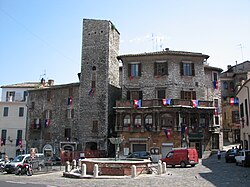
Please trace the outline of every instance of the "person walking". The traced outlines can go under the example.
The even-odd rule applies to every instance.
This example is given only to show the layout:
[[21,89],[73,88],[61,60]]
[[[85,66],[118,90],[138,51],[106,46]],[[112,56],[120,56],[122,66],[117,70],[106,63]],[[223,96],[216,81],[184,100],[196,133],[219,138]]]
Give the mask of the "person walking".
[[222,159],[221,158],[221,152],[222,151],[218,150],[217,155],[218,160]]

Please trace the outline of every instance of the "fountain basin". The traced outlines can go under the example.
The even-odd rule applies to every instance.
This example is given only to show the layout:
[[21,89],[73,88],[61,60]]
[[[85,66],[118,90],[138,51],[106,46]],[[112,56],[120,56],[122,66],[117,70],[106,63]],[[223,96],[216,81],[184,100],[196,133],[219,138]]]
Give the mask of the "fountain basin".
[[96,164],[97,164],[100,172],[100,175],[105,175],[124,176],[131,175],[131,166],[134,165],[136,166],[136,171],[137,175],[143,173],[148,173],[149,171],[149,163],[151,163],[151,161],[150,160],[138,159],[119,159],[115,160],[114,158],[88,158],[84,159],[80,159],[81,165],[84,164],[86,164],[87,171],[87,174],[93,174],[94,166]]

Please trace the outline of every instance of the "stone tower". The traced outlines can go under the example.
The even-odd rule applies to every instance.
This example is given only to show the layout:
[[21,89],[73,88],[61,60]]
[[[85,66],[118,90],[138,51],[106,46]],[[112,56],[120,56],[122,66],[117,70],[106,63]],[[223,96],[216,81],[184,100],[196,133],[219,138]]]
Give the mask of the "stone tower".
[[111,136],[114,136],[115,119],[113,109],[115,105],[115,100],[119,98],[120,93],[119,84],[119,63],[117,59],[119,48],[119,33],[115,27],[110,21],[104,20],[83,19],[82,48],[81,70],[79,94],[79,104],[80,108],[79,119],[79,140],[82,144],[84,150],[99,150],[108,151],[109,140],[107,139]]

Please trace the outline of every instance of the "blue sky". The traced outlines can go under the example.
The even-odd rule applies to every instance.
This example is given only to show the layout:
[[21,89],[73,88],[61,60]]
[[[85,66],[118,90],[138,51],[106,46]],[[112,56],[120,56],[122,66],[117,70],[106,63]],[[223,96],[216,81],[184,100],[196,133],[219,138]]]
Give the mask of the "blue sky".
[[56,84],[64,84],[78,81],[77,74],[80,70],[81,59],[82,31],[82,18],[110,20],[120,32],[120,54],[124,54],[146,52],[150,52],[167,48],[171,50],[196,52],[200,52],[210,56],[208,63],[212,66],[218,67],[226,70],[227,65],[235,65],[236,61],[240,63],[246,60],[250,60],[250,0],[244,0],[153,0],[128,0],[124,1],[112,0],[100,1],[102,0],[0,0],[0,86],[17,83],[39,81],[42,76],[48,79],[54,79]]

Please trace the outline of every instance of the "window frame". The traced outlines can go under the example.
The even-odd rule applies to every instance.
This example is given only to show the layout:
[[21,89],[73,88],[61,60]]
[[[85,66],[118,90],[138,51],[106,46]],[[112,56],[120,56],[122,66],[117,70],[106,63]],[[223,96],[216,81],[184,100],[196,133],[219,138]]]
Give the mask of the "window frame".
[[168,75],[168,62],[166,61],[157,61],[155,62],[154,63],[154,76],[161,76]]
[[133,63],[129,63],[128,66],[128,76],[129,78],[133,77],[131,78],[137,77],[141,77],[141,63],[139,62],[135,62]]
[[181,76],[195,76],[195,70],[194,63],[190,61],[182,61],[180,67],[181,71],[179,72],[181,72]]
[[4,107],[3,110],[3,117],[8,117],[9,111],[9,107]]
[[19,107],[19,117],[23,117],[24,115],[24,107]]

